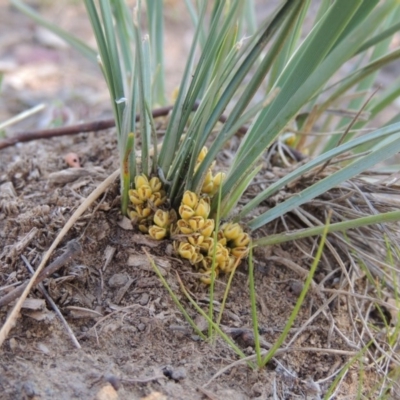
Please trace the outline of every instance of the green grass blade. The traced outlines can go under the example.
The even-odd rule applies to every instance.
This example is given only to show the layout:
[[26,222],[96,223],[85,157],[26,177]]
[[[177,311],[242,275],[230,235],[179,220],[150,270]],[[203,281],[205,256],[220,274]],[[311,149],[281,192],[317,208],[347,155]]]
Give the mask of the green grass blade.
[[155,272],[165,288],[168,292],[174,302],[186,320],[191,326],[198,336],[204,340],[206,339],[205,335],[201,332],[193,320],[189,315],[165,279],[154,261],[145,249],[144,251],[149,261]]
[[184,73],[181,82],[177,99],[171,114],[170,120],[165,134],[163,143],[159,157],[159,166],[162,170],[166,177],[170,167],[175,156],[175,152],[178,146],[182,133],[179,129],[181,122],[185,98],[190,82],[196,47],[198,42],[201,29],[201,23],[204,18],[207,4],[205,0],[202,8],[190,51],[187,60]]
[[307,172],[320,165],[341,154],[355,149],[360,146],[377,140],[381,140],[386,137],[393,135],[400,131],[400,122],[385,127],[343,144],[319,156],[294,170],[273,184],[270,185],[267,189],[263,191],[247,204],[243,208],[236,219],[239,220],[244,217],[263,201],[276,193],[285,186],[294,180],[297,179]]
[[305,282],[302,290],[294,308],[281,334],[278,339],[269,351],[265,357],[262,361],[262,365],[265,366],[269,362],[276,352],[280,347],[286,338],[297,316],[304,301],[305,297],[312,282],[314,274],[318,266],[322,253],[326,239],[327,234],[329,226],[329,218],[324,228],[324,229],[320,243],[318,247],[317,252]]
[[129,197],[128,193],[130,188],[131,179],[134,178],[131,176],[132,168],[132,159],[135,165],[135,157],[131,157],[134,156],[134,134],[130,133],[127,138],[127,141],[125,145],[125,151],[122,165],[121,194],[122,200],[121,198],[122,207],[121,205],[122,214],[126,216],[129,202]]
[[152,91],[153,100],[160,105],[165,105],[167,102],[165,95],[165,75],[164,52],[164,38],[163,1],[146,0],[147,17],[150,37],[152,68],[151,69],[153,78]]
[[332,71],[326,70],[316,81],[314,71],[324,61],[325,57],[336,43],[338,38],[362,2],[354,1],[337,0],[316,27],[312,34],[305,40],[296,57],[293,57],[276,84],[281,89],[277,97],[266,110],[262,111],[243,141],[235,159],[234,166],[229,173],[223,188],[223,197],[227,194],[243,172],[248,170],[256,162],[263,152],[272,142],[289,121],[298,111],[326,81],[343,62],[342,60],[333,60]]
[[253,230],[258,228],[301,205],[325,192],[343,182],[355,176],[382,161],[387,159],[400,151],[400,140],[399,133],[392,138],[389,143],[385,145],[365,156],[360,158],[338,171],[293,196],[287,200],[249,222],[249,227]]
[[195,176],[192,186],[193,189],[198,187],[204,176],[204,175],[219,151],[230,137],[228,133],[232,127],[249,104],[254,95],[264,79],[290,32],[290,28],[300,11],[302,6],[301,2],[287,2],[283,8],[282,8],[265,28],[262,34],[255,44],[228,86],[215,107],[213,112],[205,128],[205,132],[202,142],[204,145],[207,135],[211,131],[217,120],[233,96],[242,81],[250,69],[272,37],[285,20],[287,18],[284,26],[267,55],[263,60],[240,98],[236,103],[227,120],[223,128],[207,154]]
[[[330,224],[328,231],[328,233],[339,232],[343,232],[348,230],[370,225],[381,224],[389,222],[396,222],[400,220],[400,211],[391,211],[393,212],[388,212],[359,218],[347,221]],[[324,228],[322,225],[317,227],[301,229],[294,231],[271,235],[253,240],[253,246],[268,246],[305,238],[315,236],[322,234]]]
[[250,244],[249,258],[248,262],[249,268],[249,289],[250,295],[251,311],[253,326],[253,331],[255,347],[255,351],[257,359],[257,363],[258,367],[262,367],[263,364],[262,359],[259,333],[257,311],[256,296],[256,292],[254,274],[253,252],[252,248],[252,244]]

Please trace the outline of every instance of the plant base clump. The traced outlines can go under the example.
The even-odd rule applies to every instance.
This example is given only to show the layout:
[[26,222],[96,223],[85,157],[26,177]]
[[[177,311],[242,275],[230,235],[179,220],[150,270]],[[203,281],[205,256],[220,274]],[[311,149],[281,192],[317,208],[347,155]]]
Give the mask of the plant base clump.
[[184,194],[179,211],[180,219],[178,219],[174,233],[183,239],[174,241],[174,247],[177,253],[183,258],[185,258],[200,271],[202,275],[201,280],[208,285],[211,281],[211,276],[214,262],[214,269],[217,276],[221,272],[228,273],[234,270],[237,266],[242,258],[247,256],[249,247],[250,239],[249,235],[243,231],[239,224],[228,223],[223,225],[215,236],[215,223],[214,219],[209,219],[210,205],[210,197],[203,197],[199,198],[195,193],[188,191]]
[[[241,259],[247,256],[250,242],[250,236],[244,232],[241,226],[236,223],[224,223],[216,234],[215,230],[216,224],[214,219],[209,218],[211,197],[217,193],[225,175],[220,172],[214,176],[212,172],[213,164],[208,170],[201,189],[201,196],[188,190],[184,193],[179,210],[179,219],[174,209],[164,210],[160,208],[166,204],[166,193],[163,189],[161,180],[156,177],[150,179],[143,174],[135,177],[135,189],[129,190],[129,197],[133,207],[129,212],[129,216],[143,233],[148,233],[153,239],[160,240],[170,236],[174,239],[174,249],[179,256],[186,259],[200,271],[202,283],[210,284],[213,265],[216,276],[221,272],[228,273],[233,271],[238,265]],[[208,151],[204,146],[197,159],[196,170],[200,165]]]

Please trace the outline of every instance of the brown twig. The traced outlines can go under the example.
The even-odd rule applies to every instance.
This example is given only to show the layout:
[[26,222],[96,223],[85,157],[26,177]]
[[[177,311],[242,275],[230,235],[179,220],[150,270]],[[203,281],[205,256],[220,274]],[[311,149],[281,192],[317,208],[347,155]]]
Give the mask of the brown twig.
[[[57,128],[42,130],[27,131],[15,134],[13,137],[6,138],[0,141],[0,150],[14,145],[18,143],[26,142],[41,139],[46,139],[54,137],[71,135],[88,132],[93,132],[108,129],[115,126],[115,119],[106,119],[104,120],[94,121],[80,124]],[[152,110],[152,114],[153,118],[156,118],[167,115],[173,109],[172,105]],[[292,148],[290,150],[293,154],[296,160],[300,161],[304,159],[304,155],[300,152]],[[238,129],[237,133],[246,134],[249,127],[243,126]],[[222,115],[218,118],[221,123],[225,123],[227,119],[226,115]],[[193,112],[197,109],[199,104],[195,103],[193,107]],[[140,116],[139,113],[136,117],[136,121],[140,121]]]
[[[67,245],[66,251],[59,257],[55,260],[39,274],[37,278],[34,283],[34,287],[35,286],[42,282],[46,278],[51,275],[73,258],[80,253],[82,249],[79,243],[75,241],[70,241]],[[0,307],[4,306],[16,299],[21,295],[28,284],[28,282],[24,283],[10,292],[6,295],[0,298]]]
[[[27,131],[16,134],[12,137],[7,138],[0,141],[0,149],[12,146],[18,143],[47,138],[70,135],[87,132],[97,131],[115,127],[115,119],[106,119],[104,120],[94,121],[80,124],[57,128],[42,130]],[[151,112],[154,119],[162,116],[166,116],[172,110],[173,106],[167,106],[161,108],[155,109]],[[139,121],[140,116],[136,114],[136,121]]]

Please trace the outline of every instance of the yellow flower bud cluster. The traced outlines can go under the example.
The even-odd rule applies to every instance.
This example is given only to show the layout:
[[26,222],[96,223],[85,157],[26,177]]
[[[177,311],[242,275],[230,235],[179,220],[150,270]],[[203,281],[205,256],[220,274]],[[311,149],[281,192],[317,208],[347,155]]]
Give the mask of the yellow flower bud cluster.
[[208,196],[199,198],[196,194],[190,191],[185,191],[179,210],[180,219],[178,219],[176,226],[176,233],[181,234],[184,239],[180,241],[174,241],[174,247],[176,251],[181,257],[189,260],[191,264],[196,266],[202,274],[201,280],[208,285],[211,281],[211,277],[213,257],[215,247],[215,269],[217,275],[220,272],[230,273],[240,260],[248,254],[248,248],[250,241],[249,235],[243,231],[239,224],[234,224],[230,223],[222,225],[217,237],[217,244],[214,243],[214,237],[215,221],[208,218],[210,211],[210,201]]
[[[145,233],[149,233],[149,228],[153,222],[153,217],[155,217],[155,213],[158,208],[166,202],[166,194],[164,190],[162,190],[162,184],[158,177],[154,177],[149,180],[144,174],[135,177],[135,189],[129,190],[129,197],[134,209],[129,211],[129,217],[133,220],[137,222],[140,230]],[[167,228],[167,225],[159,226],[157,222],[154,221],[159,228]],[[159,214],[156,220],[161,221],[161,215]]]
[[[212,172],[215,162],[213,162],[207,172],[201,189],[201,193],[209,195],[211,197],[217,193],[221,184],[225,177],[225,173],[221,172],[218,173],[214,176]],[[195,168],[195,172],[199,168],[207,153],[208,149],[204,146],[199,154]]]

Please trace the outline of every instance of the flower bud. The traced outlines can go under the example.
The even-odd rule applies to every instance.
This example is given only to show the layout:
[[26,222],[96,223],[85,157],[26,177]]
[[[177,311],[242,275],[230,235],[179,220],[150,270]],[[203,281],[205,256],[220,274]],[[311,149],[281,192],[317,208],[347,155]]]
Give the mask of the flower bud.
[[141,200],[146,201],[149,199],[152,194],[152,192],[150,186],[146,185],[142,185],[141,187],[137,189],[137,191],[138,195]]
[[239,237],[239,235],[243,232],[242,229],[239,224],[235,223],[229,223],[222,227],[224,236],[225,236],[228,241],[231,240],[233,240]]
[[138,214],[140,218],[145,218],[151,215],[152,211],[150,208],[138,205],[135,209]]
[[225,173],[221,172],[220,172],[215,175],[213,180],[214,186],[219,187],[224,179],[225,179],[226,175]]
[[151,188],[153,193],[155,192],[159,192],[161,190],[162,186],[162,184],[159,178],[158,177],[154,177],[150,179],[149,184],[150,188]]
[[188,220],[188,222],[191,228],[196,232],[200,230],[204,227],[205,223],[205,221],[202,217],[198,216],[194,216]]
[[144,174],[139,175],[135,176],[135,188],[137,189],[143,186],[144,185],[149,185],[149,182],[147,178]]
[[148,233],[148,225],[144,224],[143,225],[142,223],[138,225],[139,229],[142,233]]
[[203,234],[204,239],[202,243],[199,246],[202,251],[208,254],[210,248],[213,248],[214,244],[214,242],[213,238],[209,237],[204,237],[204,235]]
[[194,246],[189,243],[185,242],[180,242],[178,249],[178,253],[182,258],[191,259],[195,256],[196,251]]
[[204,236],[201,235],[197,233],[195,233],[187,237],[188,242],[195,246],[200,246],[204,240]]
[[181,219],[177,221],[177,224],[178,228],[181,233],[186,235],[188,234],[192,234],[193,232],[192,228],[189,225],[187,221]]
[[[212,280],[212,272],[214,272],[210,269],[206,269],[208,270],[201,271],[201,276],[200,278],[201,282],[207,285],[210,285]],[[214,278],[215,280],[218,276],[218,270],[215,270],[214,273]]]
[[181,205],[178,210],[182,219],[188,220],[190,218],[194,216],[195,212],[192,208],[186,205],[182,204]]
[[231,256],[229,256],[225,261],[224,265],[220,267],[223,272],[228,273],[232,272],[236,265],[237,261],[237,260],[235,257]]
[[249,251],[249,248],[246,246],[242,246],[244,247],[236,247],[231,249],[231,254],[237,258],[243,258],[247,256]]
[[208,185],[208,184],[213,182],[213,177],[211,169],[208,169],[205,177],[203,182],[203,186]]
[[205,145],[200,152],[197,159],[197,162],[200,163],[203,161],[208,151],[207,147]]
[[167,233],[167,230],[164,228],[158,227],[160,226],[152,225],[148,230],[149,235],[154,239],[159,240],[161,240],[166,237]]
[[154,215],[153,220],[156,225],[162,228],[166,228],[169,224],[170,222],[169,217],[169,213],[168,211],[164,211],[160,209],[158,209]]
[[208,271],[212,269],[212,257],[208,256],[207,256],[203,258],[202,263],[202,269],[206,271]]
[[197,252],[192,256],[193,257],[189,260],[192,265],[195,265],[199,263],[203,260],[203,255],[198,252]]
[[134,221],[138,220],[140,217],[138,213],[136,212],[138,211],[133,210],[129,210],[128,213],[130,219]]
[[184,205],[192,209],[194,209],[197,205],[198,201],[198,197],[197,196],[194,192],[188,191],[186,191],[183,196],[182,201],[182,205]]
[[210,237],[215,227],[215,221],[212,219],[207,219],[204,224],[203,226],[199,231],[202,235],[206,237]]
[[128,193],[130,200],[134,205],[139,205],[143,204],[143,200],[141,199],[140,198],[137,191],[132,189],[128,191]]
[[[229,252],[228,249],[219,243],[217,243],[215,251],[215,257],[216,261],[219,266],[224,264],[226,260],[229,256]],[[213,257],[214,248],[212,246],[209,250],[208,255],[211,257]]]
[[156,192],[151,195],[148,199],[148,202],[152,203],[155,207],[158,207],[165,203],[166,198],[167,197],[163,196],[162,191],[158,192]]
[[242,247],[247,246],[250,242],[250,236],[246,233],[242,233],[235,239],[234,239],[233,243],[235,247]]
[[196,208],[195,209],[195,215],[203,217],[205,219],[207,219],[210,212],[210,203],[205,198],[201,198],[203,199],[200,199]]
[[214,189],[214,184],[211,180],[211,182],[207,184],[203,184],[201,191],[202,193],[209,194],[213,193]]

